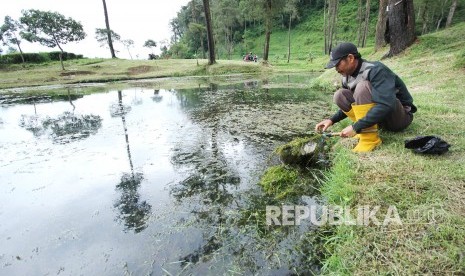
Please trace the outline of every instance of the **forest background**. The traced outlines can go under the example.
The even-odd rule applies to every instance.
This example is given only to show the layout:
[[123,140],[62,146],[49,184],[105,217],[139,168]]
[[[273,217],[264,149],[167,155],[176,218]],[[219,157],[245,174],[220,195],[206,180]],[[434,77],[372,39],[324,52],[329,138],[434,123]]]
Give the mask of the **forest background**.
[[[263,58],[266,32],[267,17],[271,17],[270,55],[268,61],[292,60],[311,60],[315,57],[328,54],[331,48],[342,41],[350,41],[361,47],[371,46],[382,47],[390,40],[385,34],[386,14],[384,9],[391,3],[387,0],[295,0],[282,1],[260,0],[218,0],[211,3],[212,26],[216,48],[216,59],[242,59],[244,55],[251,52]],[[206,58],[208,49],[205,22],[205,15],[202,0],[192,0],[178,12],[178,16],[169,23],[173,34],[171,47],[162,47],[162,57],[187,58]],[[414,7],[415,27],[415,35],[419,36],[445,28],[451,25],[465,20],[465,0],[411,0],[409,1],[392,1],[394,5],[403,2],[412,2]],[[267,11],[266,6],[267,1],[271,3],[271,11]],[[382,35],[381,41],[376,37],[377,29]]]

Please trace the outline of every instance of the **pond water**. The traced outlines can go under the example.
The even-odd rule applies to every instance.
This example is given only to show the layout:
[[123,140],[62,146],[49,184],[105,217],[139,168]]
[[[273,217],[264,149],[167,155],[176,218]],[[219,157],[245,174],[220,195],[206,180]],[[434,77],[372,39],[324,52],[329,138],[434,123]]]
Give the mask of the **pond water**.
[[[38,95],[25,97],[17,94],[0,95],[0,275],[201,275],[278,275],[309,272],[318,268],[306,259],[308,225],[271,231],[266,229],[265,221],[253,218],[253,214],[264,212],[267,203],[257,183],[261,174],[275,161],[270,157],[274,148],[306,132],[329,108],[328,95],[298,87],[309,82],[309,76],[274,77],[271,81],[253,80],[235,84],[200,86],[190,89],[172,89],[168,87],[132,84],[120,90],[109,90],[103,86],[98,93],[86,95],[85,88],[62,88],[61,96]],[[295,203],[308,204],[314,200],[310,195],[299,198]]]

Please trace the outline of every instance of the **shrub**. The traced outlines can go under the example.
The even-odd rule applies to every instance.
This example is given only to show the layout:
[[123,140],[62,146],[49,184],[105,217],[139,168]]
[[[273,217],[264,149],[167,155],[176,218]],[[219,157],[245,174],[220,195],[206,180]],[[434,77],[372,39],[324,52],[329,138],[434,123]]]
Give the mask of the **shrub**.
[[[51,59],[45,53],[45,55],[41,53],[24,53],[23,55],[25,62],[34,63],[39,63],[48,61]],[[3,64],[21,64],[23,61],[20,53],[11,53],[13,54],[9,54],[0,56],[0,63]]]
[[[60,51],[53,51],[55,52],[29,53],[23,53],[24,61],[30,63],[42,63],[50,61],[60,61],[59,57]],[[20,53],[10,53],[12,54],[0,55],[0,64],[21,64],[23,61]],[[82,59],[84,55],[77,55],[73,53],[64,52],[63,56],[63,60]]]

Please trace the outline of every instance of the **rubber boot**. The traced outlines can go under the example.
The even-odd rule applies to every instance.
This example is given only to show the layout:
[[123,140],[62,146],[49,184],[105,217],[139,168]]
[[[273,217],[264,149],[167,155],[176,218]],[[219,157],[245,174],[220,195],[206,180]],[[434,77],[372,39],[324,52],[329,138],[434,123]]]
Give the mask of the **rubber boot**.
[[[360,139],[356,147],[351,151],[356,152],[366,152],[371,151],[382,142],[378,135],[378,125],[376,124],[372,126],[364,129],[359,134]],[[365,117],[369,110],[375,106],[374,102],[369,104],[357,105],[354,104],[352,105],[357,121]]]
[[356,122],[356,119],[355,114],[353,109],[351,109],[347,112],[346,112],[342,110],[347,116],[351,121]]
[[[355,123],[357,121],[355,115],[354,110],[353,112],[353,108],[351,109],[347,112],[346,112],[342,110],[347,116],[351,121]],[[352,137],[358,139],[360,139],[359,133]]]

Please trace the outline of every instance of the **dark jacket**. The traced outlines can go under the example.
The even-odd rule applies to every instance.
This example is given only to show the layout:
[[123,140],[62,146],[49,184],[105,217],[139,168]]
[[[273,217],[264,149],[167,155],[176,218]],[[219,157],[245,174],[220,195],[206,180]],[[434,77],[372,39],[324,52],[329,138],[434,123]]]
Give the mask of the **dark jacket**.
[[[384,64],[380,62],[370,62],[363,60],[352,76],[347,77],[343,77],[342,83],[342,87],[354,91],[357,84],[361,81],[366,80],[370,82],[372,87],[372,100],[376,105],[368,112],[366,116],[355,123],[353,125],[354,130],[358,133],[363,129],[382,122],[389,113],[394,111],[397,103],[396,99],[399,99],[402,105],[412,107],[410,112],[415,113],[417,109],[414,105],[412,97],[403,81]],[[335,123],[345,118],[346,116],[340,109],[330,120]]]

